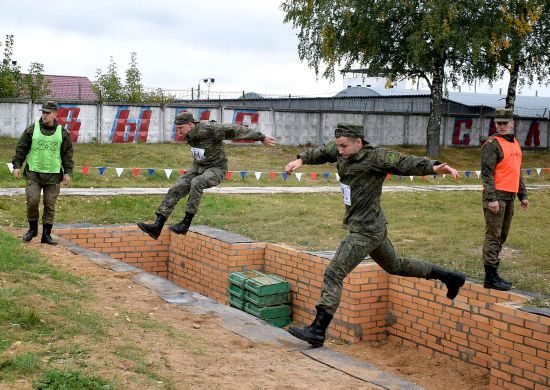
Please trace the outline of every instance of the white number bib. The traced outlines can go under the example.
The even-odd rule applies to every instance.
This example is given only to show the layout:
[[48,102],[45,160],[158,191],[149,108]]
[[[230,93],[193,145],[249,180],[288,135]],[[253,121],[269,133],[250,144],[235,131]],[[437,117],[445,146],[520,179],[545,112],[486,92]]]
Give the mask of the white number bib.
[[205,149],[191,147],[191,153],[195,160],[200,161],[204,159],[205,157]]
[[344,204],[350,206],[351,206],[351,190],[350,186],[345,184],[341,183],[341,189],[343,197]]

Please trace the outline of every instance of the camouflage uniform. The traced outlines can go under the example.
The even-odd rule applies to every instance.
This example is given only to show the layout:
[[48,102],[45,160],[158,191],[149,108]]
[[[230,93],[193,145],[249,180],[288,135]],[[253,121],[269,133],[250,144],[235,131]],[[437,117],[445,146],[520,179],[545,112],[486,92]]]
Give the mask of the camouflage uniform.
[[434,173],[433,167],[442,163],[430,159],[413,156],[403,156],[401,153],[366,142],[361,151],[345,159],[340,155],[335,140],[315,150],[309,150],[298,155],[304,164],[337,163],[341,184],[349,186],[351,194],[344,217],[343,228],[351,232],[341,243],[335,255],[325,271],[322,291],[317,306],[333,316],[340,303],[344,278],[368,255],[388,273],[395,275],[424,278],[428,278],[432,269],[432,263],[423,260],[410,258],[398,258],[392,245],[387,236],[386,219],[380,204],[383,183],[387,174],[402,175],[428,175]]
[[[516,194],[512,192],[495,190],[494,174],[497,164],[503,160],[504,156],[502,149],[497,140],[493,138],[484,138],[480,140],[484,144],[482,149],[481,166],[481,175],[484,188],[482,193],[483,199],[483,208],[486,226],[485,237],[482,252],[482,257],[484,265],[498,266],[499,262],[499,257],[502,247],[508,236],[514,212],[514,202]],[[520,201],[528,199],[527,192],[523,178],[520,171],[520,181],[517,196]],[[496,215],[488,209],[489,202],[499,201],[499,211]],[[503,138],[509,142],[514,142],[514,134],[501,135],[497,134],[494,136]]]
[[[60,148],[61,164],[62,168],[59,173],[45,173],[35,172],[30,170],[27,163],[22,174],[26,177],[27,213],[27,217],[29,221],[37,221],[39,218],[39,206],[42,189],[44,193],[43,201],[44,205],[44,212],[42,218],[44,224],[53,224],[55,213],[55,204],[60,191],[60,184],[63,180],[63,175],[71,175],[74,167],[73,154],[73,145],[69,132],[64,128],[62,128],[62,143]],[[21,169],[31,149],[34,129],[35,124],[33,123],[26,128],[21,137],[16,147],[15,155],[12,159],[13,169]],[[49,136],[54,134],[59,124],[55,119],[52,126],[46,126],[40,118],[39,123],[42,134]]]
[[224,140],[246,140],[263,141],[266,136],[258,131],[239,125],[218,123],[214,121],[200,121],[191,132],[187,134],[184,138],[190,146],[194,159],[191,168],[179,177],[175,185],[170,189],[159,207],[157,213],[167,218],[171,215],[178,201],[189,194],[189,198],[186,207],[186,213],[194,215],[198,209],[204,189],[216,186],[222,182],[228,173],[228,161],[226,156]]

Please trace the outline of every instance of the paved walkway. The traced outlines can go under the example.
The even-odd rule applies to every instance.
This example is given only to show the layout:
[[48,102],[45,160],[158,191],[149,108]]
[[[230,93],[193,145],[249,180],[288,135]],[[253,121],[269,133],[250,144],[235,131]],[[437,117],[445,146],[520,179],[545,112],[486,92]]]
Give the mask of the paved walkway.
[[[216,187],[205,190],[205,193],[218,194],[274,194],[293,193],[297,194],[316,193],[340,193],[340,186],[327,187],[231,187]],[[77,195],[84,196],[88,195],[99,196],[130,195],[165,195],[170,188],[66,188],[62,187],[60,195]],[[403,186],[388,186],[383,186],[383,192],[407,192],[430,191],[482,191],[482,185],[425,185]],[[0,188],[0,196],[4,196],[25,195],[25,188]],[[528,185],[527,190],[550,189],[550,185]]]

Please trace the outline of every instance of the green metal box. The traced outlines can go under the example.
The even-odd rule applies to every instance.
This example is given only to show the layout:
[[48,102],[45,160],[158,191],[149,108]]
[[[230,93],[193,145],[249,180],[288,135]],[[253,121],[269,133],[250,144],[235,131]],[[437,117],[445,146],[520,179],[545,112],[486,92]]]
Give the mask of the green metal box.
[[266,319],[265,321],[277,327],[282,328],[290,324],[292,322],[291,321],[290,317],[282,317],[278,318]]
[[245,289],[254,293],[259,296],[263,296],[288,292],[290,291],[290,285],[287,281],[274,275],[265,275],[263,276],[254,278],[246,279],[244,283]]
[[241,310],[244,310],[245,308],[246,302],[233,295],[230,294],[228,298],[228,303],[232,306],[237,308]]
[[274,318],[290,316],[291,312],[291,307],[288,305],[283,305],[268,307],[259,307],[249,302],[247,302],[244,309],[247,312],[257,317],[265,320]]
[[274,294],[262,296],[257,295],[250,291],[246,291],[240,290],[244,292],[244,299],[249,302],[250,302],[259,307],[264,307],[280,305],[286,303],[290,303],[290,292],[287,292],[278,294]]
[[242,289],[235,285],[231,283],[228,286],[227,292],[230,294],[235,296],[242,300],[246,299],[245,298],[245,290]]
[[244,285],[245,281],[251,278],[255,278],[267,276],[262,273],[258,271],[254,271],[234,272],[230,273],[228,279],[229,283],[231,283],[241,288],[244,288]]

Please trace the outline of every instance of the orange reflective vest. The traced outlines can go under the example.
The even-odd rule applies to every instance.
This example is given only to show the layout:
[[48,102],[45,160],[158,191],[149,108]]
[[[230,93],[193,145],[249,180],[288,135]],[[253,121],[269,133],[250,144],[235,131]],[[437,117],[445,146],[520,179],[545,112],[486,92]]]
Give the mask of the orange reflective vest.
[[522,152],[518,141],[515,138],[513,143],[507,141],[501,137],[490,137],[497,140],[502,149],[504,157],[502,161],[496,165],[494,175],[495,189],[497,190],[515,193],[518,193],[519,189],[520,174],[522,158]]

